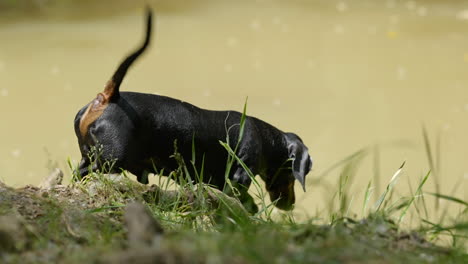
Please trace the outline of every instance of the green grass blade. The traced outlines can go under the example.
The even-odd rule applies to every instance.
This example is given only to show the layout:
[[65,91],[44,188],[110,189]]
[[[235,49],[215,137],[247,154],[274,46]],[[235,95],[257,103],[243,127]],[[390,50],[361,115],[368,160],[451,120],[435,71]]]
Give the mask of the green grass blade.
[[[240,143],[242,139],[244,134],[245,122],[247,116],[246,113],[247,110],[248,96],[245,101],[243,110],[240,122],[240,127],[239,134],[238,143]],[[237,150],[237,145],[236,148]]]
[[192,138],[192,161],[194,165],[196,163],[196,159],[195,144],[195,133],[194,131]]
[[391,179],[384,192],[380,197],[374,206],[376,208],[375,211],[375,212],[379,211],[382,205],[385,200],[386,196],[391,192],[394,186],[398,180],[401,174],[403,169],[406,162],[403,162],[401,166],[399,168],[394,174]]
[[322,173],[317,176],[315,181],[319,181],[322,179],[332,171],[340,167],[344,164],[346,164],[351,161],[358,157],[363,156],[365,156],[368,152],[368,148],[366,147],[367,148],[363,148],[355,152],[341,160],[335,163],[327,169]]
[[370,197],[373,191],[373,187],[371,187],[372,183],[372,180],[370,180],[366,188],[366,191],[364,197],[362,213],[362,217],[365,217],[365,214]]
[[224,142],[220,141],[219,142],[228,152],[230,156],[231,154],[233,158],[238,162],[251,178],[254,183],[258,184],[258,183],[255,178],[255,176],[245,163],[239,158],[228,144]]
[[[467,231],[468,229],[468,222],[464,222],[456,223],[452,225],[448,226],[445,226],[445,227],[439,224],[437,224],[425,219],[422,219],[423,222],[432,226],[432,229],[432,231],[436,232],[449,231],[457,230],[458,231]],[[431,229],[425,229],[425,231],[427,231],[431,230]]]
[[[430,168],[430,169],[434,175],[434,179],[436,191],[436,193],[440,193],[440,184],[438,178],[438,169],[435,164],[428,135],[427,130],[424,125],[422,129],[424,144],[428,161]],[[439,206],[439,199],[436,197],[435,203],[435,207],[436,211],[438,210]]]
[[377,194],[381,193],[380,187],[381,185],[381,178],[380,153],[380,149],[378,145],[375,145],[373,151],[373,166],[374,182],[376,199],[378,198]]
[[451,196],[438,193],[427,192],[425,193],[436,197],[439,198],[443,199],[460,204],[468,207],[468,202],[462,200],[458,198]]
[[103,206],[101,207],[88,210],[84,211],[87,213],[96,213],[105,211],[111,209],[121,208],[127,206],[123,204],[116,204],[118,205],[107,206]]
[[398,222],[401,223],[409,208],[417,197],[422,196],[422,189],[428,178],[431,173],[431,171],[429,171],[423,179],[418,186],[417,191],[416,189],[415,195],[413,195],[408,203],[404,208],[401,214],[400,215]]

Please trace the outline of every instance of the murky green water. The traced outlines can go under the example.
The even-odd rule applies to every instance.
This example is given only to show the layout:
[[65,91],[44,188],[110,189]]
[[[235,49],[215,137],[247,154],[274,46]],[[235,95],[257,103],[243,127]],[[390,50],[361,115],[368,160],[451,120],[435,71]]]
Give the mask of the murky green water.
[[[380,183],[375,188],[380,192],[402,162],[407,161],[404,174],[397,186],[400,194],[406,194],[410,182],[413,189],[429,168],[422,135],[422,126],[426,125],[439,168],[441,192],[467,199],[466,186],[468,175],[468,15],[468,5],[460,1],[359,1],[291,1],[267,0],[249,1],[208,0],[204,1],[154,1],[157,14],[156,38],[150,50],[130,71],[121,89],[162,94],[178,98],[208,109],[241,109],[248,95],[248,114],[262,118],[283,130],[297,132],[308,145],[315,164],[308,178],[312,180],[327,171],[330,166],[361,148],[378,145],[379,156],[370,155],[359,168],[350,188],[359,209],[364,189],[374,174],[374,164],[379,164]],[[77,163],[80,157],[73,129],[73,120],[76,112],[100,91],[122,58],[141,41],[143,26],[142,1],[85,2],[74,6],[71,1],[37,11],[21,8],[0,12],[0,179],[16,186],[38,182],[47,174],[51,161],[65,169],[67,156]],[[298,187],[299,197],[298,210],[312,215],[325,206],[325,198],[335,190],[312,184],[304,196]],[[326,181],[335,185],[339,174],[340,168],[326,175]],[[426,187],[427,191],[434,191],[434,179],[430,179]]]

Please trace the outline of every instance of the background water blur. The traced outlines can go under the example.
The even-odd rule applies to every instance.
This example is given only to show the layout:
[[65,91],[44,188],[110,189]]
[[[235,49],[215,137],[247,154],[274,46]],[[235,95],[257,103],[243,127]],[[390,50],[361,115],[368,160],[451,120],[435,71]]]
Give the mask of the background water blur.
[[[468,1],[428,1],[365,0],[359,1],[300,0],[201,0],[197,1],[162,0],[150,2],[158,14],[155,39],[149,52],[131,69],[122,86],[123,90],[162,94],[184,100],[204,108],[241,110],[248,95],[248,114],[259,117],[284,130],[298,133],[309,147],[314,163],[313,171],[308,175],[308,191],[305,195],[298,187],[298,211],[312,215],[326,207],[326,201],[335,190],[313,181],[326,172],[332,165],[362,148],[368,148],[370,153],[358,168],[350,189],[358,209],[362,204],[362,195],[370,179],[374,179],[375,193],[380,193],[402,162],[406,161],[404,174],[397,186],[399,194],[408,194],[409,186],[414,190],[418,182],[430,169],[423,141],[422,126],[426,126],[437,162],[440,191],[467,200],[466,185],[468,175]],[[73,120],[77,111],[100,92],[122,58],[140,42],[143,32],[143,6],[147,1],[102,0],[92,1],[0,0],[0,179],[15,186],[38,183],[56,163],[69,174],[66,163],[68,156],[76,163],[80,157],[73,129]],[[334,186],[341,172],[339,168],[326,174],[325,181]],[[425,190],[435,191],[435,178],[431,176]],[[461,209],[455,206],[449,210],[454,213]]]

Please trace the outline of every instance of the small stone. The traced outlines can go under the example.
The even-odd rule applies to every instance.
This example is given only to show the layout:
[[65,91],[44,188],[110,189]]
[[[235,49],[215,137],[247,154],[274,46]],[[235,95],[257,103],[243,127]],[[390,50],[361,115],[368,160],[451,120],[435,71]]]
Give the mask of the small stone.
[[134,248],[138,248],[152,246],[158,241],[160,240],[164,230],[158,221],[156,221],[146,206],[140,203],[136,202],[132,202],[126,206],[125,211],[124,217],[125,225],[127,229],[127,235],[128,243],[129,247]]
[[125,183],[127,179],[123,174],[117,173],[112,173],[107,175],[108,179],[114,183]]
[[376,226],[376,229],[375,229],[377,233],[381,235],[385,235],[388,231],[389,230],[388,226],[383,224],[380,224]]
[[24,248],[27,242],[27,231],[22,222],[24,220],[18,212],[12,212],[5,215],[0,215],[0,252],[5,251],[15,251]]
[[64,176],[62,171],[58,168],[55,168],[49,176],[39,184],[39,187],[43,189],[53,189],[55,186],[60,185],[62,184],[63,176]]

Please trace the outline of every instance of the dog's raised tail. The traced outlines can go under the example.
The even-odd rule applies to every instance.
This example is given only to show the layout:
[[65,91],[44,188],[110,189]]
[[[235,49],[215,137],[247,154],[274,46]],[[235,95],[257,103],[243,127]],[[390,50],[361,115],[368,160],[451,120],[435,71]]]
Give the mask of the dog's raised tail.
[[133,63],[146,49],[150,42],[151,37],[152,25],[152,19],[153,13],[151,8],[147,6],[146,11],[146,33],[144,41],[142,45],[136,50],[128,56],[125,59],[120,65],[106,85],[103,93],[108,100],[111,101],[117,99],[119,96],[119,88],[123,79],[125,76],[129,68]]

